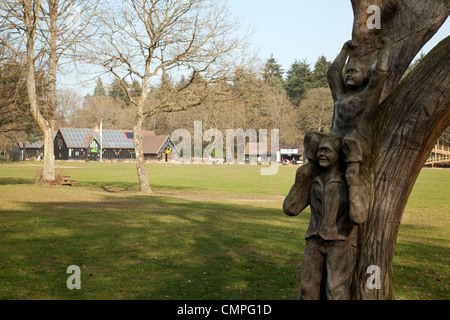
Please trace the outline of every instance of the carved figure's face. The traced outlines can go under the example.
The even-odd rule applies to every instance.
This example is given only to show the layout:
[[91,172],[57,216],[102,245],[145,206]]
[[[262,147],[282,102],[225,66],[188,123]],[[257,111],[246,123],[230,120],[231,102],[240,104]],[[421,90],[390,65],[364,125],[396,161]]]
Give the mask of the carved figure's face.
[[364,83],[366,79],[367,75],[367,73],[365,69],[360,63],[356,62],[350,62],[347,66],[345,72],[345,81],[346,85],[350,88],[357,88],[361,87]]
[[318,151],[317,156],[318,161],[320,166],[324,168],[328,168],[338,164],[339,156],[339,151],[335,149],[335,147],[326,139],[325,139],[320,142]]

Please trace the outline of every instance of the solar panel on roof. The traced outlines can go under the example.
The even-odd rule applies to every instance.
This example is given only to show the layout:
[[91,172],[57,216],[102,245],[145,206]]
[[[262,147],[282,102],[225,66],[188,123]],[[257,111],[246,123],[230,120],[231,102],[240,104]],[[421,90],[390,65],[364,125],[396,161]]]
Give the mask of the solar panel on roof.
[[134,148],[134,144],[127,139],[120,130],[104,130],[102,133],[102,139],[101,139],[99,134],[95,134],[92,129],[75,129],[65,128],[61,130],[66,141],[67,146],[70,148],[85,148],[85,144],[93,138],[99,142],[102,140],[103,148],[127,148],[131,149]]
[[127,132],[125,133],[128,140],[129,139],[133,139],[134,137],[134,133],[132,132]]

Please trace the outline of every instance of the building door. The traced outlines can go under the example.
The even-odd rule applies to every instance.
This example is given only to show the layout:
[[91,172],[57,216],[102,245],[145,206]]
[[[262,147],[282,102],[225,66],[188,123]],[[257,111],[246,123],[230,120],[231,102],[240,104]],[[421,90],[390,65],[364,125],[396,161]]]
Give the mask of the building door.
[[92,140],[92,141],[89,146],[88,151],[88,159],[91,161],[98,161],[99,159],[99,154],[100,150],[99,149],[99,144],[95,141],[97,140]]

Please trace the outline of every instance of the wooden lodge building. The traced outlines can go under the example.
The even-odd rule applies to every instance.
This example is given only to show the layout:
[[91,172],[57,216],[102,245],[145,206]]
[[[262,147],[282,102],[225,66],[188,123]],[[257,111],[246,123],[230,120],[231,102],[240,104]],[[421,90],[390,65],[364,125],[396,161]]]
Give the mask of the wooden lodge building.
[[[102,152],[102,161],[126,161],[135,159],[134,140],[134,134],[132,130],[102,130],[102,136],[96,128],[90,129],[60,128],[54,135],[54,150],[55,160],[70,161],[100,161],[100,152]],[[167,161],[171,160],[172,154],[178,150],[172,140],[169,136],[158,136],[152,131],[142,131],[144,159],[149,161],[152,160]],[[21,160],[28,160],[32,158],[38,159],[43,156],[43,141],[34,143],[19,143]]]
[[43,157],[44,151],[44,143],[43,141],[39,141],[37,142],[29,143],[24,143],[20,142],[17,144],[18,150],[13,146],[13,149],[17,150],[16,153],[20,156],[20,160],[33,159],[39,159]]

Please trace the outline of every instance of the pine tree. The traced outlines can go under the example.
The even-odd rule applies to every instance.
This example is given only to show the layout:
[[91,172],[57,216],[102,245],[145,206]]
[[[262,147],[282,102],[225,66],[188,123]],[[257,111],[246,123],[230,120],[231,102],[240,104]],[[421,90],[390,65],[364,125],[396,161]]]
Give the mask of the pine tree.
[[[116,79],[112,82],[108,91],[108,95],[114,98],[117,98],[121,100],[128,106],[130,103],[130,101],[120,81]],[[125,80],[124,82],[129,89],[130,86]]]
[[294,105],[299,106],[300,102],[305,96],[306,90],[312,86],[313,75],[310,69],[310,65],[305,60],[301,61],[296,60],[291,66],[287,73],[286,84],[286,91],[289,97]]
[[106,90],[105,90],[101,79],[100,76],[97,80],[93,95],[96,96],[102,96],[106,95]]
[[327,74],[329,68],[332,62],[328,61],[327,61],[326,57],[322,55],[318,59],[315,64],[313,74],[312,87],[315,88],[319,88],[328,87]]
[[284,89],[284,80],[283,78],[284,74],[284,70],[283,70],[281,65],[277,63],[276,59],[275,59],[272,54],[269,59],[267,61],[264,68],[263,75],[264,80],[268,82],[273,86],[277,88],[281,91],[285,90]]

